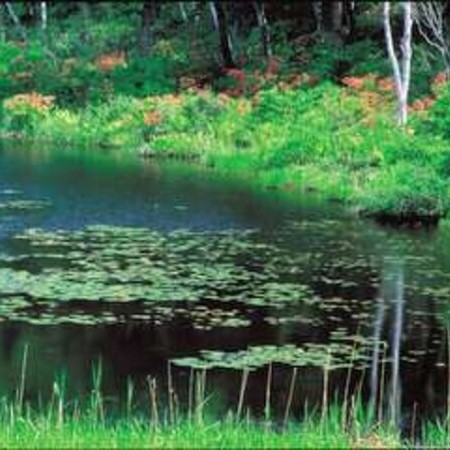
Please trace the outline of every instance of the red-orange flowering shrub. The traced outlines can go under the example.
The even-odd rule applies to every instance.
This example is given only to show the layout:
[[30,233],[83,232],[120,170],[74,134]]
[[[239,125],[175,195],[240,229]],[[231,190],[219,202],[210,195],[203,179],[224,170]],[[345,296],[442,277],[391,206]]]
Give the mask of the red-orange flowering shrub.
[[5,109],[13,111],[24,109],[22,108],[36,110],[40,111],[49,109],[54,104],[55,96],[45,96],[33,91],[30,93],[18,94],[10,98],[5,100],[3,104]]
[[437,86],[443,85],[447,83],[448,80],[445,72],[440,72],[433,78],[432,85]]
[[427,109],[434,104],[435,100],[432,96],[428,96],[421,99],[418,99],[413,102],[407,109],[411,112],[416,111],[414,112],[423,111]]
[[162,122],[162,118],[160,113],[156,110],[152,110],[144,113],[144,117],[143,121],[145,125],[150,126],[158,125]]
[[267,76],[268,75],[276,75],[279,73],[280,67],[280,61],[277,57],[273,57],[269,59],[267,67],[265,72]]
[[110,71],[119,66],[126,66],[126,58],[124,52],[115,52],[113,53],[100,55],[95,61],[95,65],[97,69],[103,72]]
[[225,74],[233,79],[240,84],[246,83],[245,82],[247,77],[244,71],[240,69],[230,68],[226,69],[225,70]]
[[390,92],[395,92],[395,84],[391,77],[387,77],[389,78],[381,78],[377,80],[377,85],[380,90]]
[[361,90],[364,86],[364,81],[362,78],[354,77],[345,77],[341,79],[341,81],[344,85],[357,90]]

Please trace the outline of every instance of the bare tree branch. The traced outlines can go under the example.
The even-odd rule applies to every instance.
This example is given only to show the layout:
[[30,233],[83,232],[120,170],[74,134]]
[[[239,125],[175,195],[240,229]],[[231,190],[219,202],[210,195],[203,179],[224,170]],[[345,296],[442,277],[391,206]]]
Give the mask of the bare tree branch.
[[5,1],[4,3],[6,7],[6,9],[11,19],[15,25],[21,37],[25,42],[27,38],[26,33],[26,32],[12,6],[9,1]]
[[419,32],[422,37],[427,43],[429,45],[438,51],[442,58],[447,76],[450,76],[450,50],[448,36],[448,31],[445,19],[446,3],[439,1],[415,2],[412,9],[412,14],[413,20],[416,25]]

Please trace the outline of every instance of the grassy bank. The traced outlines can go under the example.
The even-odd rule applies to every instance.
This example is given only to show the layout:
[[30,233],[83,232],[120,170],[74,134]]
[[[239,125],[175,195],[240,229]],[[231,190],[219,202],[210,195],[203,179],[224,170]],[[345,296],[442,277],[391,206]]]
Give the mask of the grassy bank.
[[376,412],[364,405],[358,392],[348,393],[343,402],[330,402],[328,388],[324,384],[323,403],[315,408],[305,405],[304,410],[295,412],[291,409],[295,384],[291,384],[283,418],[273,416],[271,407],[272,389],[269,383],[264,390],[265,404],[263,417],[255,418],[248,408],[245,398],[247,369],[242,372],[242,381],[236,400],[236,406],[220,417],[213,410],[215,393],[207,390],[207,370],[190,370],[187,404],[181,404],[173,382],[172,372],[168,371],[167,380],[163,381],[148,376],[143,390],[138,390],[130,380],[127,384],[125,399],[106,397],[102,392],[102,364],[93,368],[92,388],[84,398],[68,398],[64,375],[55,380],[49,400],[44,402],[39,394],[39,402],[30,403],[28,399],[26,374],[27,347],[23,357],[19,383],[14,395],[0,399],[0,442],[4,448],[203,448],[406,448],[413,446],[447,447],[450,439],[448,420],[421,421],[413,414],[410,425],[403,423],[401,433],[397,421],[384,415],[384,408],[377,407]]
[[131,396],[127,400],[123,413],[117,415],[117,404],[111,409],[111,404],[97,389],[93,389],[90,397],[81,403],[65,400],[62,390],[55,384],[53,395],[49,403],[33,409],[24,399],[23,392],[18,394],[15,400],[2,399],[0,406],[0,442],[4,448],[204,448],[404,448],[416,446],[448,447],[449,438],[448,425],[443,422],[430,422],[413,426],[410,436],[402,436],[394,424],[387,422],[374,422],[369,416],[368,411],[357,402],[352,402],[345,415],[343,406],[335,404],[328,406],[325,411],[306,411],[300,421],[295,419],[281,423],[270,419],[269,413],[264,420],[256,421],[246,414],[230,411],[226,417],[218,418],[207,413],[208,397],[202,399],[183,415],[174,401],[162,408],[151,380],[148,395],[148,412],[137,409]]
[[415,103],[409,127],[402,129],[393,124],[394,100],[389,80],[370,76],[346,79],[343,86],[327,83],[311,86],[310,80],[295,79],[289,83],[280,82],[251,96],[234,97],[205,90],[190,90],[177,95],[171,94],[144,98],[112,97],[110,101],[77,109],[65,109],[54,105],[52,97],[33,94],[12,97],[3,103],[1,130],[3,135],[48,140],[64,145],[126,148],[146,156],[182,158],[213,167],[217,170],[249,177],[269,188],[294,189],[320,192],[327,198],[344,202],[361,214],[404,220],[435,220],[446,215],[449,201],[449,142],[446,124],[450,118],[446,108],[450,95],[450,90],[444,85],[434,85],[434,98]]
[[0,438],[3,447],[34,448],[201,448],[209,447],[218,448],[346,448],[375,446],[394,447],[400,446],[400,440],[394,435],[389,435],[381,431],[360,438],[339,428],[338,424],[328,420],[321,422],[313,421],[300,425],[293,425],[283,432],[279,432],[255,425],[229,422],[208,421],[199,425],[186,422],[155,429],[144,420],[140,419],[126,420],[108,423],[93,422],[89,416],[82,416],[78,418],[70,418],[59,424],[45,417],[35,417],[18,417],[12,421],[6,421],[1,424]]

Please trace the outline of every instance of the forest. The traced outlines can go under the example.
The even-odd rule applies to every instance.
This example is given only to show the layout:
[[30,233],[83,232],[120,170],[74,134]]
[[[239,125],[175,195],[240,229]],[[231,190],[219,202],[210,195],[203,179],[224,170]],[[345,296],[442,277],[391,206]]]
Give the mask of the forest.
[[334,0],[270,1],[0,1],[0,444],[5,447],[218,448],[411,448],[417,446],[448,447],[450,443],[450,122],[450,1],[396,2]]

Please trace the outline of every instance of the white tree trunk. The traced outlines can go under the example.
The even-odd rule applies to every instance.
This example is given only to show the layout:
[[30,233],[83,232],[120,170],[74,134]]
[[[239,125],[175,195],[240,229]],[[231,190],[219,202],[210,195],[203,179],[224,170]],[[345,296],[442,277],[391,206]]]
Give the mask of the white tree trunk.
[[186,10],[183,2],[178,2],[178,4],[180,12],[183,22],[187,22],[188,20],[188,18]]
[[264,57],[269,58],[272,56],[271,41],[269,26],[265,12],[264,4],[261,1],[261,4],[258,0],[253,2],[253,4],[256,14],[258,26],[260,30],[261,36],[262,52]]
[[43,31],[45,31],[47,28],[47,5],[46,1],[42,1],[40,2],[41,22],[41,26]]
[[408,97],[410,84],[412,49],[411,45],[412,35],[412,6],[410,1],[401,3],[403,14],[403,34],[400,45],[401,51],[401,59],[399,60],[395,51],[390,20],[391,3],[384,1],[384,27],[387,49],[393,72],[396,90],[397,102],[397,120],[400,125],[405,125],[407,121],[408,105]]
[[312,4],[312,8],[314,16],[316,23],[316,32],[321,32],[323,27],[323,16],[322,5],[322,1],[314,1],[310,4]]

